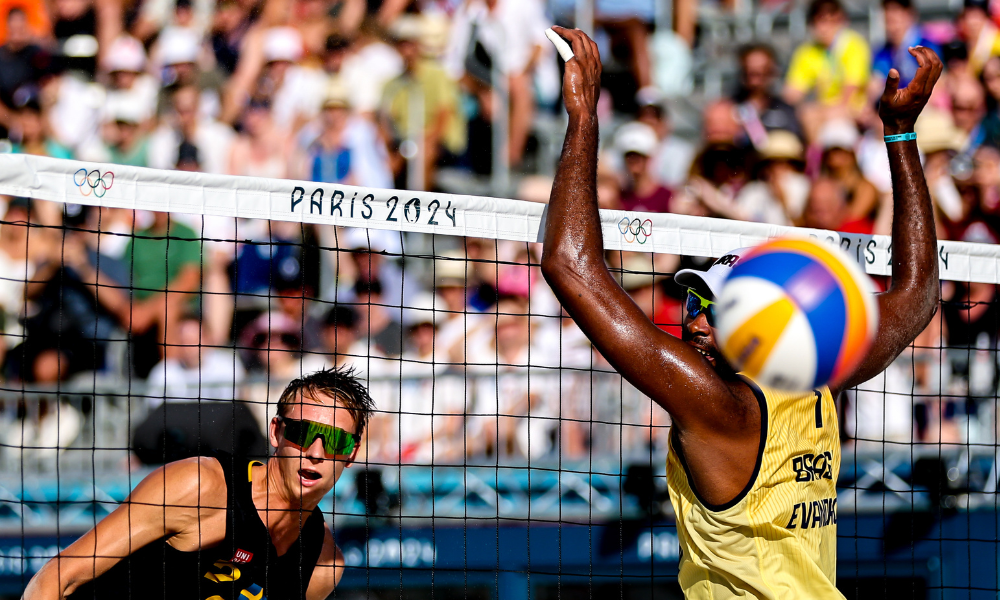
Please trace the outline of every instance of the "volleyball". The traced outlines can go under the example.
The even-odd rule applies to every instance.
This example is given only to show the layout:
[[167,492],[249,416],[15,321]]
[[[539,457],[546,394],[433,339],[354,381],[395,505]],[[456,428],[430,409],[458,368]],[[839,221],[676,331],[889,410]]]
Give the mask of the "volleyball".
[[719,347],[732,366],[765,386],[790,391],[804,391],[840,382],[855,369],[865,354],[876,332],[878,311],[871,279],[840,250],[811,239],[778,239],[762,244],[740,259],[728,275],[718,301],[717,339]]

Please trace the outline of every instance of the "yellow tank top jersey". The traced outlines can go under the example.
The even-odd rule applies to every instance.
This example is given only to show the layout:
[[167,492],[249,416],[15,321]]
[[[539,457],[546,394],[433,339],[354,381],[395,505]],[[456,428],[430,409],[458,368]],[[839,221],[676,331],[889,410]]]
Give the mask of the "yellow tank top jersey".
[[839,427],[834,399],[827,387],[804,394],[783,392],[761,387],[746,378],[761,405],[762,427],[756,472],[740,495],[727,505],[715,506],[704,503],[690,484],[682,451],[671,435],[667,464],[668,489],[676,518],[681,551],[679,581],[687,599],[762,598],[844,598],[836,588],[836,484],[840,466]]

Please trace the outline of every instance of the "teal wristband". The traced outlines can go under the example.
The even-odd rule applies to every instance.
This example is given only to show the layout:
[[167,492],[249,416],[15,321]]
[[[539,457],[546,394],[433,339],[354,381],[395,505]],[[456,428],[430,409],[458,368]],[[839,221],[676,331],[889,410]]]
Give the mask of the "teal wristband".
[[910,132],[901,134],[884,136],[884,141],[887,143],[916,140],[917,136],[915,132]]

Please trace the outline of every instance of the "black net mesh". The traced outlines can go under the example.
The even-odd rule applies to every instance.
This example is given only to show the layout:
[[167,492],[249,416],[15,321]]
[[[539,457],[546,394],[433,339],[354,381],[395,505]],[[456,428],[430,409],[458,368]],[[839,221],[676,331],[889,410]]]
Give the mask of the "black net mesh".
[[[49,558],[100,522],[159,465],[195,456],[269,456],[268,426],[289,380],[328,367],[354,367],[377,405],[356,459],[318,507],[335,534],[346,568],[333,596],[348,598],[681,598],[677,575],[679,544],[664,477],[670,418],[616,373],[563,311],[539,274],[540,244],[244,219],[197,217],[14,199],[0,224],[0,293],[4,334],[0,411],[0,595],[16,597]],[[839,398],[843,455],[838,502],[838,586],[848,598],[993,598],[998,587],[997,292],[993,284],[945,282],[942,304],[930,327],[884,374]],[[679,336],[683,294],[670,275],[681,268],[707,266],[706,259],[614,251],[606,256],[620,283],[658,326]],[[269,595],[296,594],[308,569],[300,552],[298,568],[268,575]],[[167,595],[137,576],[126,581],[135,598]],[[225,568],[192,573],[206,598]],[[177,577],[164,557],[161,578]]]

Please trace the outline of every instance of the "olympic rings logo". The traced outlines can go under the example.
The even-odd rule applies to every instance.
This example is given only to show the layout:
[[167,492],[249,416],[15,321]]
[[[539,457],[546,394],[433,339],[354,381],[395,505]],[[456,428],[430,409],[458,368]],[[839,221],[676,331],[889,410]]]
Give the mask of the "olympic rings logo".
[[115,176],[113,172],[109,171],[103,174],[99,170],[95,169],[90,171],[84,168],[80,168],[73,176],[74,183],[78,188],[81,194],[86,197],[92,194],[98,198],[102,198],[113,185]]
[[640,244],[645,244],[649,237],[651,237],[653,228],[651,220],[647,219],[643,221],[637,218],[630,219],[624,216],[618,224],[619,229],[625,240],[628,243],[638,242]]

